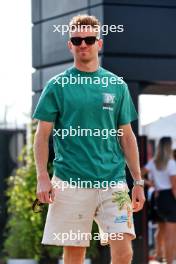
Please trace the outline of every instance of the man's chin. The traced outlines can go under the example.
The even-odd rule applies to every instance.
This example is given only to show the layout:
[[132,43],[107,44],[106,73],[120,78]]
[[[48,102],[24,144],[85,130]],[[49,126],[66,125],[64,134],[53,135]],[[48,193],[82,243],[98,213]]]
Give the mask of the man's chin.
[[84,53],[80,53],[80,58],[84,58],[82,59],[90,57],[90,54],[87,52],[82,52]]
[[90,62],[92,59],[89,57],[85,56],[81,56],[80,59],[80,61],[85,62]]

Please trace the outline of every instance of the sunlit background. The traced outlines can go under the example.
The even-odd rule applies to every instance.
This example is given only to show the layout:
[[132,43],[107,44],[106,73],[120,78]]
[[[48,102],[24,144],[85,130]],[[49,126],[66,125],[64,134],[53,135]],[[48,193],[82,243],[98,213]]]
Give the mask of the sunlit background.
[[8,127],[13,128],[18,127],[23,127],[25,123],[29,122],[32,98],[31,83],[31,72],[32,74],[31,59],[32,55],[31,48],[31,0],[24,0],[26,1],[18,0],[12,1],[10,0],[1,1],[0,6],[0,23],[1,27],[0,56],[0,95],[0,123],[1,127]]

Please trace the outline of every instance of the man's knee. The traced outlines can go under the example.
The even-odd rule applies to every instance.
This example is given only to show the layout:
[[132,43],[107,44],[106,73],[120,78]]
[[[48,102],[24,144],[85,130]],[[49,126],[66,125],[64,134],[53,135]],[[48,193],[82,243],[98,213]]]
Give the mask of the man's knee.
[[133,251],[132,248],[129,248],[127,251],[127,249],[123,251],[117,251],[112,252],[112,264],[117,263],[123,263],[128,264],[126,263],[130,264],[132,260],[133,255]]
[[121,252],[119,255],[119,260],[121,260],[120,264],[121,263],[131,263],[133,255],[133,252],[131,248],[129,249],[127,249],[129,250],[125,252]]
[[124,234],[124,239],[121,241],[112,241],[111,239],[110,244],[111,252],[112,264],[120,263],[129,264],[131,263],[133,255],[132,245],[131,240],[131,235],[127,234]]
[[64,249],[64,263],[69,264],[73,263],[73,264],[75,263],[82,264],[84,260],[86,251],[86,248],[84,247],[69,246],[65,246]]

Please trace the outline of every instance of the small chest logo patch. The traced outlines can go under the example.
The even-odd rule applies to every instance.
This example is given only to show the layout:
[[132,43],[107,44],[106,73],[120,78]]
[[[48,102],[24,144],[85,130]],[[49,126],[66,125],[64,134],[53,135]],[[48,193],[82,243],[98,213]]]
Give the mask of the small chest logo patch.
[[103,109],[112,110],[113,110],[113,105],[115,101],[114,98],[115,100],[115,94],[107,93],[103,93]]

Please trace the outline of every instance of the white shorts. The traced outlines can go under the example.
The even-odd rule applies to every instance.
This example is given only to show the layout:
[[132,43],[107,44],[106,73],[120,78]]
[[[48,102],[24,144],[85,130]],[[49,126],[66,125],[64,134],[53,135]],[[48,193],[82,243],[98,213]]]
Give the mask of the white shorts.
[[[72,187],[70,186],[65,189],[61,188],[63,181],[54,175],[52,179],[52,184],[55,190],[55,198],[52,204],[49,205],[44,231],[42,242],[42,244],[62,246],[76,246],[89,247],[91,239],[99,240],[102,245],[108,244],[109,239],[115,239],[122,240],[124,232],[131,235],[131,239],[136,239],[134,228],[132,206],[130,198],[128,193],[129,191],[127,184],[119,185],[106,189],[93,189]],[[91,233],[93,220],[98,224],[99,230],[100,233],[92,235]]]

